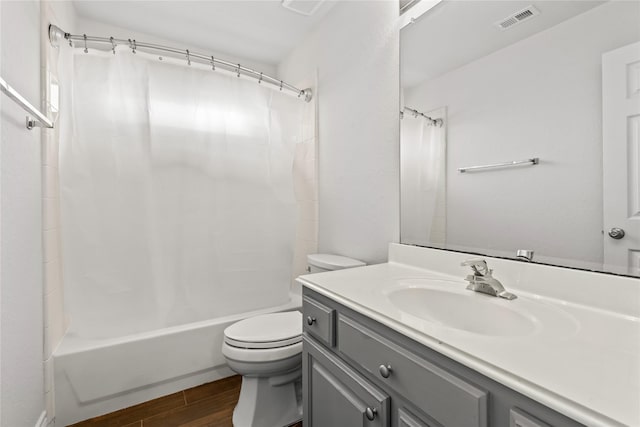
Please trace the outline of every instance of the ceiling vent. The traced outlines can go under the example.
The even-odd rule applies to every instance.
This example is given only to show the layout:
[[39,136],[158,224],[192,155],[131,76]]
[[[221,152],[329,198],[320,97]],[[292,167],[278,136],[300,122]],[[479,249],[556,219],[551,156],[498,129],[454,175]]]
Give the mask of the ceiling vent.
[[324,1],[325,0],[282,0],[282,6],[301,15],[310,16],[317,11]]
[[532,18],[540,13],[538,9],[533,6],[528,6],[528,7],[517,12],[495,23],[498,28],[502,30],[505,30],[514,26],[520,23]]

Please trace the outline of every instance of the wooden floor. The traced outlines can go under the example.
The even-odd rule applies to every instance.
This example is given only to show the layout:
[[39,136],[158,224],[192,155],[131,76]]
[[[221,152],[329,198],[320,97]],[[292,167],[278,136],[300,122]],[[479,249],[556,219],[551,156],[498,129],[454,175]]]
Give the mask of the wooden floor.
[[[241,382],[241,376],[234,376],[166,396],[105,415],[74,424],[73,427],[153,427],[157,426],[170,427],[232,427],[232,413],[238,399]],[[303,427],[301,422],[291,427]]]

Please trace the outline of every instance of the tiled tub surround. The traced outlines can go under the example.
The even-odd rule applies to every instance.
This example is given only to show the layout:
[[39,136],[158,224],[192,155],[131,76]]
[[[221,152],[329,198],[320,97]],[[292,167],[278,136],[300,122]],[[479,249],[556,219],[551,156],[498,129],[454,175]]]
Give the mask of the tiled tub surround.
[[75,26],[75,13],[72,5],[68,2],[41,1],[40,13],[41,80],[43,109],[49,117],[55,120],[54,128],[42,133],[42,209],[43,273],[44,295],[43,300],[44,324],[44,339],[43,358],[45,369],[44,388],[47,420],[55,419],[54,385],[53,380],[53,351],[61,341],[70,322],[64,312],[64,294],[61,243],[59,165],[59,146],[61,141],[68,142],[71,129],[70,114],[68,110],[59,111],[60,107],[68,105],[71,92],[71,88],[66,77],[71,74],[72,56],[69,50],[56,48],[48,42],[48,26],[52,23],[70,30]]
[[571,319],[564,326],[537,322],[534,330],[519,336],[489,336],[452,328],[408,315],[393,305],[387,296],[390,291],[407,286],[417,286],[437,280],[457,291],[464,290],[468,267],[460,267],[461,261],[478,256],[396,244],[390,244],[388,263],[342,271],[303,276],[299,280],[303,285],[400,333],[546,406],[588,426],[640,426],[640,283],[637,279],[484,257],[498,278],[508,290],[519,296],[515,301],[496,300],[495,303],[514,309],[540,304]]
[[187,388],[233,375],[227,366],[221,351],[225,328],[233,323],[250,316],[272,312],[294,310],[301,306],[300,296],[292,294],[289,303],[276,307],[152,331],[112,338],[94,339],[68,332],[54,353],[56,425],[66,425],[124,408]]

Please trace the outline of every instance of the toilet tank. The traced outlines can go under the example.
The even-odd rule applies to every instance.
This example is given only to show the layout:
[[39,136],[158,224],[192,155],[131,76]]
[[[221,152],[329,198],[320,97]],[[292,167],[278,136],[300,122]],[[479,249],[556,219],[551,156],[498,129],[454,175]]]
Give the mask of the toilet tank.
[[343,269],[364,266],[367,264],[362,261],[342,256],[331,254],[309,254],[307,257],[307,265],[308,263],[307,271],[310,273],[316,273]]

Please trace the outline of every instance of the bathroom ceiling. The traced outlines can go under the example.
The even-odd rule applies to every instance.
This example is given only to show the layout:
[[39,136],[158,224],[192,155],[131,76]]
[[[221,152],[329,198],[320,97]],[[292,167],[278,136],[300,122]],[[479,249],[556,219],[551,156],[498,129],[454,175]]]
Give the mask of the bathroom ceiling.
[[[403,28],[401,36],[401,55],[402,87],[410,87],[443,74],[535,34],[604,3],[606,1],[584,0],[556,1],[540,0],[511,1],[445,0],[418,18],[416,22]],[[505,30],[498,28],[495,23],[532,5],[541,13]]]
[[[74,0],[75,9],[80,17],[131,30],[189,46],[204,48],[217,53],[224,53],[230,56],[250,59],[267,64],[276,65],[304,38],[327,13],[336,2],[332,1],[325,1],[312,16],[305,16],[282,7],[280,0],[229,0],[189,1],[170,0],[166,1],[108,1]],[[100,36],[105,34],[94,34]]]

